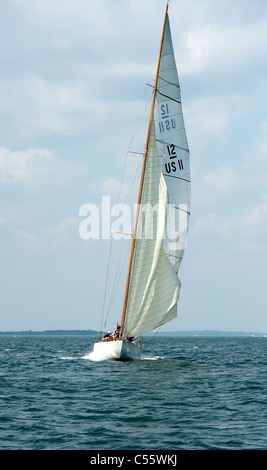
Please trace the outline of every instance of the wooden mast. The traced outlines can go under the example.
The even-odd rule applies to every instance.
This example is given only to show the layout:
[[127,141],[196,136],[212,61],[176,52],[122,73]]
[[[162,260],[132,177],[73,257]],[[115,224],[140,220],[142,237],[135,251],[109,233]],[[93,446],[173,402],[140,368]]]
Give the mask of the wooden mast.
[[167,2],[165,12],[164,21],[160,46],[157,66],[152,98],[150,114],[147,135],[144,153],[142,169],[139,190],[137,202],[137,209],[135,219],[132,241],[129,263],[128,271],[127,276],[125,293],[121,321],[121,325],[119,338],[122,339],[124,327],[128,298],[130,282],[130,278],[131,274],[135,244],[136,234],[142,196],[144,180],[148,149],[150,134],[152,118],[155,100],[159,69],[165,28],[166,21],[168,10],[169,2]]

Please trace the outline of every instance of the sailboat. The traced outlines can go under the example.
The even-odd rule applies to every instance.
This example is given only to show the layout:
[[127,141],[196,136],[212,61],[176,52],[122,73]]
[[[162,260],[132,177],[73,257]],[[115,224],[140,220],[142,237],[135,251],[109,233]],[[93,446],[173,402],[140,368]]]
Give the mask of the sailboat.
[[[177,306],[181,285],[178,274],[186,244],[190,213],[190,172],[189,151],[183,118],[180,89],[172,42],[168,11],[169,1],[166,6],[155,79],[153,89],[146,141],[143,157],[142,168],[132,240],[121,320],[113,334],[101,332],[95,343],[93,352],[101,359],[137,359],[141,356],[142,339],[143,335],[174,319],[177,315]],[[143,207],[157,207],[156,216],[153,211],[143,217]]]

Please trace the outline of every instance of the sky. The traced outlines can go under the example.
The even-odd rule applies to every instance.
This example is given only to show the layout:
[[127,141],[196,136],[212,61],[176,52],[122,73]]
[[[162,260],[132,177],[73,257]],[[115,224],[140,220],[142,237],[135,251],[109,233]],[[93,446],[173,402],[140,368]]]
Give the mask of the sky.
[[[100,329],[106,289],[107,269],[115,268],[120,240],[112,240],[115,257],[108,265],[111,241],[106,239],[83,239],[80,235],[81,207],[89,202],[101,208],[102,196],[109,196],[116,202],[128,149],[142,151],[151,90],[146,83],[153,83],[165,9],[164,0],[3,0],[0,5],[0,244],[0,331],[63,329]],[[168,8],[182,96],[185,123],[191,156],[192,188],[192,207],[188,241],[180,275],[182,284],[177,317],[162,330],[221,330],[267,332],[267,295],[266,282],[267,248],[267,66],[266,54],[267,34],[267,2],[262,0],[172,0]],[[125,281],[122,275],[112,304],[110,324],[120,320]],[[127,192],[140,157],[128,155],[122,191]]]

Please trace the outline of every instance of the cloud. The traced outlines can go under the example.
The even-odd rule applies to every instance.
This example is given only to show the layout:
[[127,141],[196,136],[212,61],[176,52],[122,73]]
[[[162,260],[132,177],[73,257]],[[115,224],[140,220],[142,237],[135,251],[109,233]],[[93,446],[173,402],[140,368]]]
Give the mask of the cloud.
[[0,216],[0,230],[2,227],[2,229],[4,228],[7,221],[7,218],[2,216]]
[[53,155],[51,151],[40,149],[28,149],[24,151],[12,151],[4,147],[0,147],[0,181],[4,184],[21,182],[26,180],[28,176],[29,169],[34,160],[39,162],[44,160],[51,159]]
[[[16,139],[30,140],[38,136],[46,134],[51,135],[59,134],[70,136],[82,133],[86,130],[89,132],[96,130],[104,116],[106,111],[106,106],[104,102],[96,102],[94,95],[95,90],[93,84],[85,80],[77,80],[72,83],[48,79],[34,75],[26,74],[20,77],[13,78],[8,81],[0,82],[0,86],[1,112],[5,114],[9,127],[16,128]],[[93,120],[88,117],[93,115]]]
[[[266,69],[266,64],[262,62],[262,57],[265,52],[266,34],[267,26],[267,14],[265,6],[261,5],[258,9],[255,7],[256,14],[251,14],[250,17],[246,16],[247,10],[241,11],[235,6],[230,5],[227,21],[224,17],[226,14],[226,10],[223,5],[216,2],[216,12],[212,11],[212,17],[209,17],[208,12],[198,16],[198,24],[194,22],[192,27],[192,21],[185,34],[185,38],[183,42],[183,56],[180,65],[180,70],[184,75],[201,74],[209,74],[213,78],[216,73],[217,79],[221,79],[226,83],[233,79],[236,75],[240,76],[254,64],[258,64],[262,69]],[[209,2],[208,9],[211,6]]]
[[16,238],[21,241],[26,250],[31,252],[35,250],[37,245],[36,244],[36,235],[35,233],[20,229],[21,230],[17,230],[16,234]]
[[80,219],[73,217],[69,217],[54,224],[38,230],[38,226],[35,231],[30,231],[26,229],[20,229],[16,231],[15,236],[22,244],[26,250],[32,252],[40,250],[47,250],[51,251],[64,250],[68,249],[72,246],[76,245],[79,240],[79,229]]
[[192,235],[200,239],[204,240],[208,243],[212,242],[210,246],[214,243],[216,239],[221,239],[238,242],[238,243],[242,244],[245,252],[245,243],[257,243],[261,240],[267,238],[267,198],[262,198],[264,199],[256,204],[256,205],[243,209],[242,212],[236,214],[229,210],[228,214],[222,213],[209,213],[203,217],[199,217],[194,223],[192,227]]
[[64,249],[74,243],[77,243],[79,240],[79,229],[80,219],[73,217],[69,217],[56,224],[45,229],[40,235],[41,242],[50,248],[55,249]]
[[69,161],[65,161],[57,156],[54,152],[46,149],[36,149],[32,148],[21,151],[12,151],[5,147],[0,147],[0,188],[5,189],[15,189],[20,188],[29,193],[40,194],[38,193],[56,192],[75,178],[82,177],[86,174],[88,170],[85,166],[78,162]]
[[89,186],[90,190],[94,191],[94,192],[105,196],[107,195],[111,197],[113,204],[118,202],[118,197],[120,202],[128,202],[130,195],[131,197],[133,192],[137,201],[137,194],[138,188],[137,184],[139,185],[139,180],[134,182],[136,183],[135,185],[133,181],[122,181],[118,178],[113,177],[109,177],[100,182],[96,183],[95,181],[92,181]]
[[223,141],[227,134],[230,117],[229,111],[227,109],[224,98],[219,96],[204,96],[192,100],[191,103],[186,105],[185,108],[186,123],[189,137],[189,146],[193,152],[200,152],[203,148],[210,147],[215,142],[216,146]]
[[246,210],[243,214],[239,214],[231,217],[221,225],[221,232],[224,237],[239,238],[240,240],[246,238],[259,239],[263,236],[267,237],[267,201],[265,200],[259,203],[253,207]]
[[267,162],[267,121],[265,121],[260,125],[260,129],[259,136],[257,136],[257,141],[255,147],[255,156],[256,160],[260,162],[261,165],[263,162]]
[[201,71],[207,67],[207,62],[209,61],[211,52],[210,49],[212,41],[213,33],[210,27],[204,27],[203,29],[197,30],[192,31],[187,34],[186,45],[186,55],[184,61],[181,62],[180,67],[181,72],[185,75],[192,75],[193,73]]
[[214,190],[214,188],[219,191],[227,191],[232,188],[232,187],[235,182],[236,173],[235,172],[232,164],[228,165],[225,165],[221,166],[215,170],[207,172],[204,177],[204,182],[211,186]]

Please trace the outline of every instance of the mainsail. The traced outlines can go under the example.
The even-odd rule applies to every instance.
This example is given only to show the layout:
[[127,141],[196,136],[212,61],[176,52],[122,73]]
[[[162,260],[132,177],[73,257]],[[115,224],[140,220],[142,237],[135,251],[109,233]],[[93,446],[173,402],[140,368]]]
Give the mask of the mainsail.
[[183,118],[179,83],[174,56],[169,22],[167,5],[152,100],[151,111],[138,200],[139,207],[133,237],[122,318],[121,329],[124,338],[138,336],[152,330],[176,317],[180,286],[178,274],[186,242],[190,210],[190,182],[189,153]]
[[141,335],[173,319],[176,315],[176,308],[179,292],[179,281],[173,268],[162,247],[164,239],[168,206],[168,195],[166,183],[160,166],[156,142],[154,120],[152,120],[143,191],[141,203],[141,209],[139,213],[138,227],[131,277],[127,309],[123,333],[127,336],[136,336]]
[[154,111],[158,151],[160,155],[165,155],[161,160],[162,171],[167,184],[169,199],[169,213],[164,248],[177,273],[181,263],[186,242],[189,222],[191,198],[190,187],[190,175],[189,152],[182,110],[180,88],[173,49],[168,15],[167,14],[165,24],[162,49],[161,53]]

